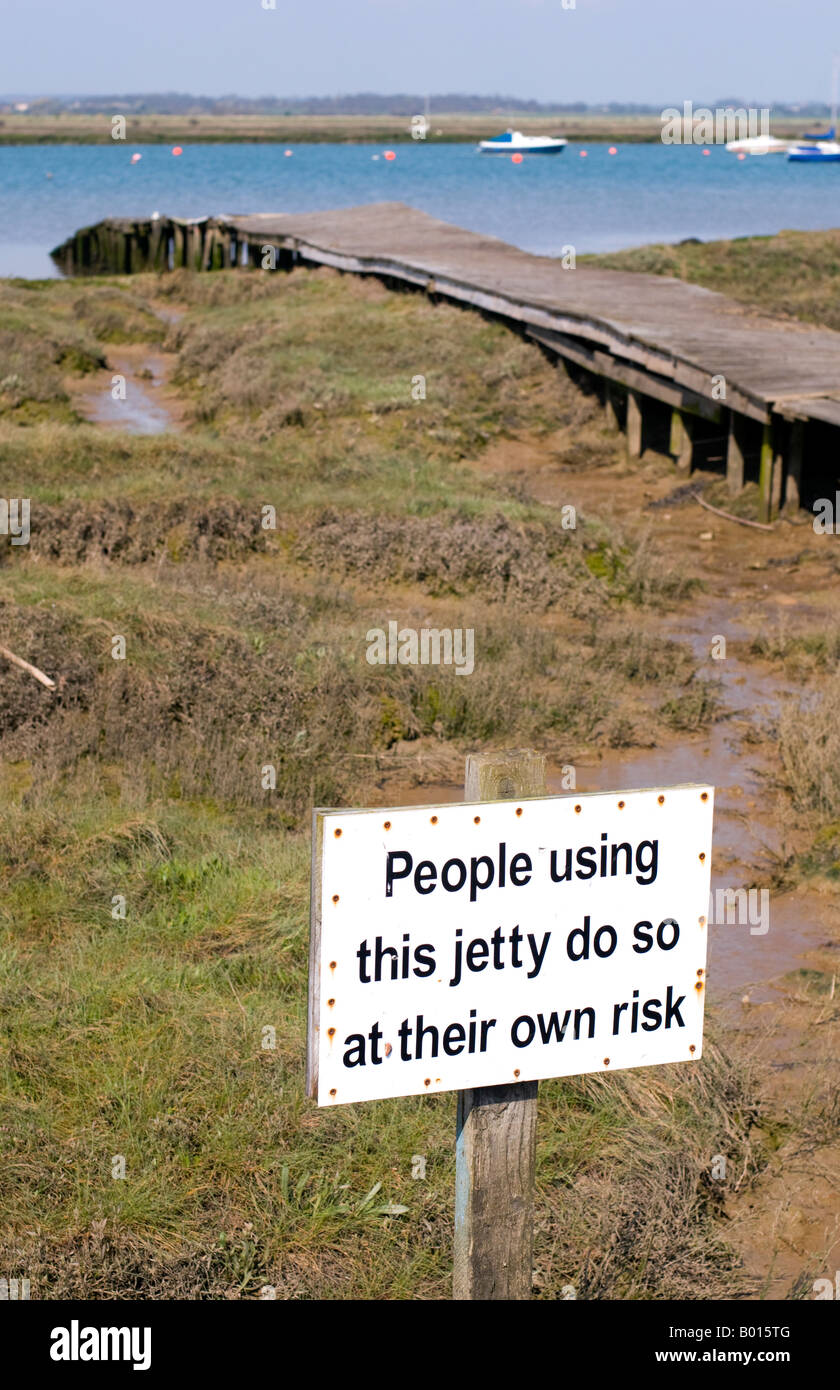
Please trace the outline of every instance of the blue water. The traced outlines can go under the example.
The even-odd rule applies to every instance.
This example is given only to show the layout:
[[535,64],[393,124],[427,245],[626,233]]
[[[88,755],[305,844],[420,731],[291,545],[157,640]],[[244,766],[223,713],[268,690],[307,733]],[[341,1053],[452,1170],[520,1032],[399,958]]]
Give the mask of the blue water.
[[[290,158],[279,145],[185,145],[183,155],[174,158],[168,146],[68,146],[0,147],[0,274],[34,276],[55,274],[47,252],[77,229],[108,216],[149,216],[153,211],[180,216],[279,211],[303,211],[397,199],[446,220],[499,237],[534,252],[558,255],[566,244],[583,253],[695,237],[705,240],[776,232],[784,228],[821,229],[840,225],[840,165],[789,164],[784,156],[749,157],[742,161],[715,145],[707,156],[696,146],[627,145],[610,157],[607,144],[571,145],[559,156],[531,157],[516,166],[505,156],[479,156],[474,145],[398,144],[395,161],[386,161],[379,146],[340,144],[296,146]],[[143,158],[132,166],[130,156],[137,151]]]

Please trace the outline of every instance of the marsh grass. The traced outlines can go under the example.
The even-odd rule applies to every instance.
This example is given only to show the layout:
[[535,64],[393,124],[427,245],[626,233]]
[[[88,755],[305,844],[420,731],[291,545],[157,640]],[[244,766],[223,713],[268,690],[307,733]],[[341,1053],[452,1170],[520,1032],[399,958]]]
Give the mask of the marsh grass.
[[[653,708],[692,689],[694,663],[684,648],[657,637],[649,619],[688,591],[645,536],[587,516],[573,533],[507,478],[482,473],[467,461],[505,433],[591,426],[592,466],[616,447],[587,400],[528,343],[464,313],[321,272],[286,276],[190,275],[37,287],[3,286],[24,368],[19,401],[2,411],[0,439],[7,493],[33,498],[31,546],[0,550],[2,641],[57,679],[55,694],[5,662],[0,669],[0,1164],[4,1177],[2,1270],[31,1278],[34,1297],[254,1297],[267,1284],[282,1298],[448,1297],[451,1264],[454,1098],[411,1098],[319,1111],[303,1098],[310,807],[314,804],[362,804],[394,751],[433,743],[459,763],[468,748],[533,740],[550,751],[652,738]],[[750,1166],[753,1080],[712,1050],[697,1067],[541,1086],[537,1289],[551,1299],[570,1281],[590,1297],[699,1297],[737,1285],[704,1174],[718,1150]],[[58,373],[101,363],[112,341],[152,341],[162,300],[186,312],[169,336],[194,422],[186,432],[142,439],[70,422],[58,374],[39,405],[39,363]],[[464,679],[447,667],[370,666],[365,633],[395,618],[408,626],[473,627],[477,670]],[[427,374],[427,401],[410,400],[411,376]],[[263,505],[277,507],[276,531],[261,528]],[[113,636],[126,638],[126,661],[111,658]],[[276,767],[277,788],[262,789],[263,765]],[[428,1160],[425,1180],[411,1178],[416,1154]],[[126,1179],[111,1176],[115,1155],[125,1158]]]
[[840,662],[840,625],[808,631],[792,631],[781,622],[775,629],[758,631],[754,634],[749,643],[750,654],[767,660],[782,663],[789,674],[796,676],[814,672],[835,672]]
[[[12,806],[0,833],[4,888],[0,913],[0,997],[4,1009],[0,1136],[4,1177],[4,1260],[33,1279],[33,1297],[254,1297],[266,1283],[290,1298],[446,1298],[451,1274],[454,1097],[412,1098],[318,1111],[302,1097],[307,954],[308,842],[248,813],[224,814],[205,802],[124,803],[81,778],[60,801]],[[740,1172],[759,1161],[750,1136],[755,1115],[750,1080],[712,1046],[701,1066],[543,1083],[540,1094],[536,1286],[540,1296],[555,1299],[570,1281],[582,1297],[710,1297],[736,1286],[731,1257],[713,1229],[717,1200],[707,1176],[713,1154],[726,1153]],[[415,1154],[426,1158],[426,1178],[412,1179]],[[126,899],[125,919],[111,916],[116,892]],[[117,1157],[125,1158],[126,1179],[111,1176]]]
[[163,335],[161,322],[150,307],[128,290],[106,281],[81,291],[74,283],[17,280],[0,282],[0,419],[23,425],[50,421],[73,425],[79,420],[70,403],[63,379],[68,375],[86,375],[107,365],[106,344],[132,341],[159,342]]
[[777,728],[781,778],[797,810],[817,816],[823,823],[840,821],[840,674],[834,672],[818,689],[801,698],[785,701],[779,716]]

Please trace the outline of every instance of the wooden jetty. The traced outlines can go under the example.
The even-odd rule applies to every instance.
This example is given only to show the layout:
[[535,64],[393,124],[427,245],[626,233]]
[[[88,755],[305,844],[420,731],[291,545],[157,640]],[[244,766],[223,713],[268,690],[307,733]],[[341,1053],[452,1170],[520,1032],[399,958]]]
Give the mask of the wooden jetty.
[[834,496],[840,467],[840,333],[760,313],[715,292],[671,278],[586,267],[566,268],[562,260],[530,254],[499,240],[462,229],[396,202],[314,213],[229,215],[189,220],[159,217],[145,220],[111,219],[81,230],[51,254],[62,270],[69,275],[239,267],[289,269],[298,264],[325,265],[347,272],[377,276],[393,286],[411,287],[509,321],[579,373],[595,378],[609,415],[626,431],[628,456],[639,458],[647,442],[671,455],[686,476],[701,462],[716,458],[725,469],[730,491],[736,494],[749,479],[759,483],[759,520],[769,521],[782,510],[810,504],[819,496]]

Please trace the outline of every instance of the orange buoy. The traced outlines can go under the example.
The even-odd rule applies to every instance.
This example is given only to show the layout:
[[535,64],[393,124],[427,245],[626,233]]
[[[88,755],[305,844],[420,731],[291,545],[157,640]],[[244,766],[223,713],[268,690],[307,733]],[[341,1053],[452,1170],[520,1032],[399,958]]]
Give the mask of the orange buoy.
[[179,156],[184,152],[181,146],[176,145],[172,149],[172,156]]
[[143,156],[139,153],[134,153],[131,157],[131,163],[133,164],[139,162]]
[[393,161],[396,157],[396,153],[391,150],[385,150],[384,155],[385,159],[389,161]]
[[701,153],[705,156],[709,156],[710,154],[710,150],[706,148],[705,147]]
[[580,158],[584,158],[588,157],[588,152],[585,150],[581,150],[580,153]]
[[608,152],[608,154],[612,156],[617,154],[617,148],[614,146],[610,146]]
[[511,157],[513,163],[518,164],[523,162],[523,155],[519,152],[515,152]]

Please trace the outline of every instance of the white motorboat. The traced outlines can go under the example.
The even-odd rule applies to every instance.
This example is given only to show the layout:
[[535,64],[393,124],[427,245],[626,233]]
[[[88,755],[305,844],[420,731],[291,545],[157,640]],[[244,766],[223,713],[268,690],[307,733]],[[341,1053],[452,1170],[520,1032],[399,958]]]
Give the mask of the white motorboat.
[[563,137],[530,136],[514,130],[509,130],[488,140],[481,141],[478,148],[483,153],[510,155],[514,153],[529,154],[552,154],[561,153],[568,143]]
[[726,150],[735,154],[764,155],[774,153],[787,153],[793,142],[768,135],[757,135],[727,142]]

